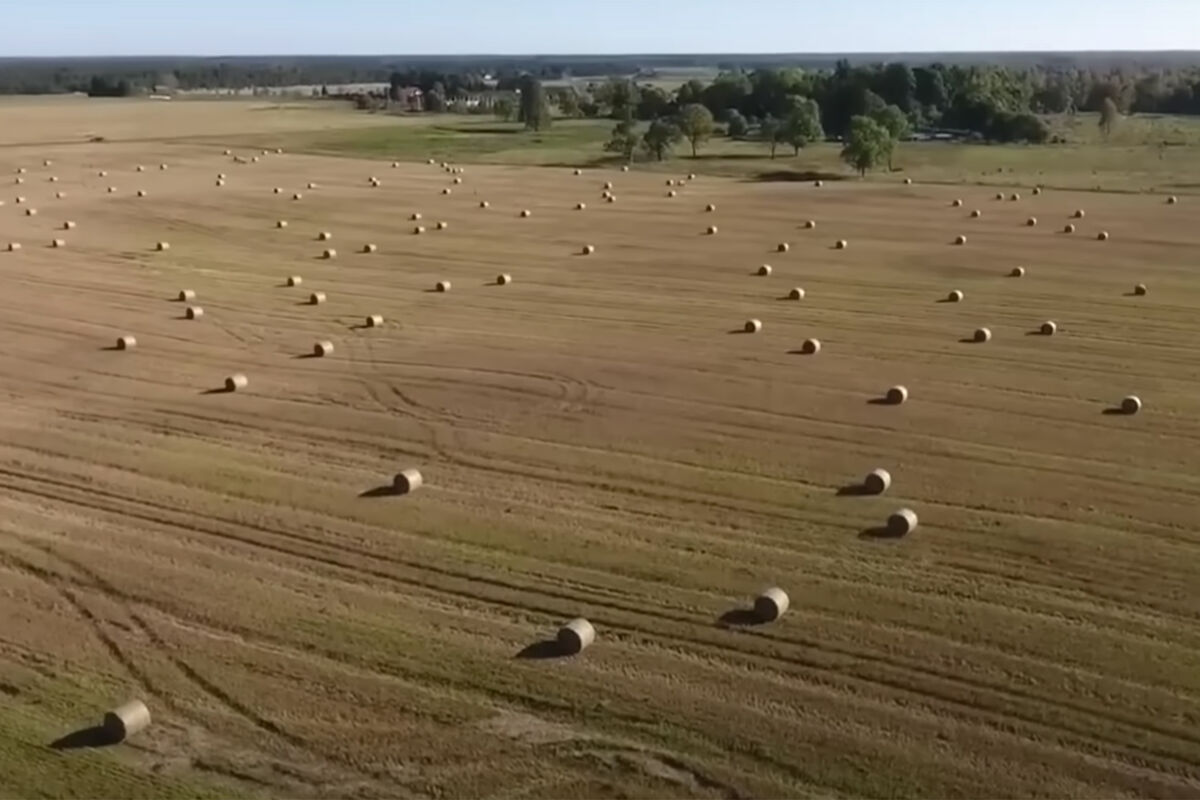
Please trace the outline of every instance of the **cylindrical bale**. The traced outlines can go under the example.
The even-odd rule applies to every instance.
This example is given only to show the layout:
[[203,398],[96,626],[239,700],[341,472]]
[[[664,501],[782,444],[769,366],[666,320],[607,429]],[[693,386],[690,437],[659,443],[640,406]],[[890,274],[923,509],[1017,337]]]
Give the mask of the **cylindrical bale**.
[[337,254],[336,249],[329,248],[324,250],[322,255],[324,259],[332,259],[336,258]]
[[137,341],[135,337],[127,335],[128,336],[122,336],[117,339],[116,346],[118,350],[127,350],[136,347]]
[[990,329],[986,328],[979,328],[974,331],[973,338],[975,342],[979,342],[981,343],[990,341],[992,335]]
[[62,199],[66,197],[66,192],[62,191],[57,191],[55,195],[56,199]]
[[890,474],[887,470],[880,468],[876,468],[866,475],[863,481],[863,487],[867,493],[876,495],[885,493],[890,487],[892,478]]
[[911,180],[913,179],[905,177],[904,181],[905,185],[911,185],[913,181]]
[[1029,227],[1034,227],[1039,223],[1036,217],[1030,216],[1026,221],[1026,225]]
[[1019,193],[1018,193],[1013,192],[1010,196],[1010,201],[1019,201],[1021,198]]
[[192,320],[201,318],[204,314],[203,308],[198,306],[190,306],[185,309],[185,315],[187,319]]
[[814,187],[819,188],[823,187],[823,182],[822,180],[818,180],[814,182]]
[[948,302],[962,302],[965,296],[961,290],[953,290],[948,294],[947,298],[946,298]]
[[283,229],[288,227],[288,220],[277,220],[277,229]]
[[314,292],[310,294],[309,304],[314,305],[319,305],[325,303],[327,298],[325,292]]
[[76,228],[76,222],[68,220],[63,223],[63,230],[71,230]]
[[807,229],[815,229],[817,224],[815,220],[806,220],[805,227]]
[[395,475],[393,481],[393,492],[397,494],[407,494],[415,491],[423,486],[423,478],[421,474],[418,470],[410,468],[403,470]]
[[434,289],[438,292],[444,293],[450,291],[452,287],[451,281],[438,281]]
[[717,208],[715,204],[710,203],[706,205],[706,212],[710,213],[715,212]]
[[248,387],[248,378],[243,374],[238,373],[230,376],[225,379],[225,390],[231,392]]
[[1126,414],[1136,414],[1142,409],[1142,402],[1138,396],[1134,395],[1124,397],[1121,403],[1121,411]]
[[107,190],[108,193],[112,194],[117,192],[117,187],[113,186],[109,186]]
[[444,195],[448,195],[452,194],[451,188],[447,187],[443,188],[441,194]]
[[1097,239],[1100,241],[1107,241],[1109,238],[1109,233],[1106,231],[1102,231],[1097,234]]
[[757,273],[760,276],[770,276],[772,273],[772,269],[771,265],[763,264],[758,268]]
[[615,195],[609,194],[607,198],[606,199],[607,202],[611,204],[616,202],[616,198]]
[[303,194],[299,192],[297,192],[292,195],[292,200],[295,201],[299,201],[303,198]]
[[585,210],[586,208],[586,204],[582,202],[578,202],[575,207],[576,210]]
[[688,180],[691,181],[696,179],[696,175],[693,173],[689,173],[687,177]]
[[131,700],[105,713],[101,724],[107,736],[111,741],[118,742],[123,741],[135,735],[149,726],[151,722],[151,715],[145,704],[139,700]]
[[557,642],[560,649],[563,653],[571,655],[577,654],[592,644],[595,638],[595,630],[591,623],[583,618],[576,618],[563,625],[557,633]]
[[62,239],[54,238],[51,245],[54,248],[64,248],[66,245],[66,241]]
[[328,241],[332,239],[332,234],[327,231],[323,231],[319,233],[318,238],[319,241]]
[[453,183],[457,185],[462,183],[462,179],[458,177],[453,178]]
[[414,221],[418,221],[422,219],[422,214],[419,212],[415,212],[410,215],[410,220]]
[[532,212],[528,209],[523,209],[520,213],[520,217],[525,218],[531,217]]
[[675,183],[674,179],[669,178],[665,181],[665,185],[669,187],[675,185]]
[[142,165],[137,165],[136,167],[136,171],[139,172],[144,172],[146,168]]
[[25,211],[26,216],[36,216],[38,212],[36,208],[29,208]]
[[966,245],[967,239],[964,235],[960,235],[956,237],[955,242],[956,245]]
[[222,187],[225,185],[225,181],[221,179],[219,179],[215,181],[215,185],[218,187]]
[[885,396],[887,403],[894,405],[904,404],[908,398],[908,391],[906,387],[902,385],[897,385],[889,388]]
[[622,168],[622,172],[628,172],[629,170],[629,166],[627,165],[623,165]]
[[963,201],[960,199],[956,198],[952,203],[952,207],[960,207],[963,205]]
[[574,171],[574,176],[578,176],[582,175],[582,170],[577,168]]
[[137,198],[144,198],[148,196],[148,192],[145,190],[138,190],[136,194]]
[[669,198],[673,198],[677,196],[677,192],[673,189],[667,192],[666,196]]
[[104,170],[100,170],[97,174],[98,174],[98,177],[107,177],[108,173]]
[[886,527],[889,534],[893,536],[903,536],[915,530],[918,525],[918,518],[915,512],[910,509],[904,508],[895,512],[888,517]]
[[178,294],[178,300],[181,302],[187,302],[195,299],[196,295],[195,291],[191,289],[182,289]]
[[1010,273],[1010,277],[1023,277],[1025,274],[1025,268],[1020,266],[1013,268]]
[[448,223],[445,221],[438,221],[435,227],[439,230],[444,230],[448,228]]
[[581,253],[585,255],[589,255],[595,252],[595,248],[592,244],[588,244],[583,246]]
[[170,243],[163,241],[161,241],[156,244],[156,251],[166,251],[170,249]]
[[757,319],[750,319],[744,325],[744,331],[748,333],[756,333],[762,330],[762,322]]
[[795,287],[789,291],[788,298],[792,300],[800,300],[804,299],[805,295],[805,290],[799,287]]
[[802,345],[801,350],[802,353],[811,355],[819,353],[821,349],[821,344],[820,340],[813,338],[805,340]]
[[18,204],[24,204],[26,201],[26,197],[22,196],[17,196],[15,199],[15,203]]
[[1042,187],[1035,187],[1033,190],[1033,194],[1036,195],[1041,195],[1043,191]]
[[849,243],[845,240],[839,240],[835,246],[836,249],[841,250],[847,249]]
[[481,200],[483,201],[480,201],[479,206],[481,209],[485,209],[489,207],[489,202],[485,200]]
[[1148,290],[1146,285],[1139,283],[1134,288],[1134,294],[1138,296],[1143,296],[1147,294]]
[[18,242],[10,242],[7,247],[9,252],[15,252],[21,250],[21,244]]
[[1169,196],[1167,199],[1167,204],[1169,204],[1173,205],[1177,203],[1179,199],[1175,196]]
[[313,190],[317,188],[317,184],[314,182],[310,182],[306,185],[308,189]]
[[790,244],[786,242],[782,242],[777,245],[777,252],[783,253],[790,251]]
[[754,601],[754,615],[760,622],[771,622],[777,620],[788,610],[790,603],[788,595],[780,587],[772,587],[763,591]]
[[982,211],[979,209],[974,209],[971,213],[971,218],[980,218],[982,215]]
[[512,276],[509,274],[501,274],[497,276],[496,281],[496,285],[506,285],[512,282]]
[[165,163],[163,163],[159,165],[160,171],[165,171],[168,169],[168,165]]
[[614,187],[612,182],[607,180],[604,184],[603,188],[606,190],[612,190]]
[[384,319],[382,315],[375,314],[377,315],[371,315],[366,317],[365,322],[366,327],[378,327],[382,326]]
[[1075,225],[1067,223],[1064,227],[1063,232],[1069,234],[1074,233],[1076,229]]
[[997,193],[994,198],[998,201],[1002,201],[1004,198],[1004,194],[1002,193]]
[[373,253],[377,252],[377,245],[373,243],[368,243],[363,245],[362,252],[365,253]]
[[302,276],[290,276],[287,280],[287,286],[292,287],[300,286],[303,282]]
[[314,357],[324,357],[329,355],[334,351],[334,346],[332,342],[327,340],[316,342],[313,347],[313,353]]
[[707,235],[716,235],[718,232],[718,226],[712,225],[707,227]]
[[1042,323],[1039,330],[1042,335],[1049,336],[1054,335],[1057,330],[1057,324],[1053,321],[1047,321]]
[[425,232],[425,227],[422,225],[418,225],[413,228],[413,234],[421,234]]
[[1077,209],[1073,214],[1073,218],[1077,219],[1081,219],[1085,218],[1086,214],[1085,210],[1081,209]]

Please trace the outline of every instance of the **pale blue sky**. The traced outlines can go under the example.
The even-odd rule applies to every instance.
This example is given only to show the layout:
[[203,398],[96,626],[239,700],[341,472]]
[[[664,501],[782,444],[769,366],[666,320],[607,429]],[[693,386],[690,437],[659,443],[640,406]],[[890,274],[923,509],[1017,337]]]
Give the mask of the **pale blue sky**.
[[0,0],[0,56],[121,55],[576,53],[964,51],[975,50],[1107,50],[1200,49],[1200,0],[635,0],[290,0]]

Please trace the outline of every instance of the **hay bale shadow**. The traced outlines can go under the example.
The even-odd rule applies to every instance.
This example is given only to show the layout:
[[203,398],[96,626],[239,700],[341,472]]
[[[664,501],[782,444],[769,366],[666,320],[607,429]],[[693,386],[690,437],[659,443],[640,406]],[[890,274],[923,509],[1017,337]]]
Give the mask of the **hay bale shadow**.
[[1043,333],[1040,328],[1027,331],[1025,333],[1026,336],[1049,336],[1050,334]]
[[1102,414],[1106,415],[1110,415],[1133,416],[1120,407],[1111,407],[1103,409]]
[[981,344],[984,342],[979,342],[972,336],[970,337],[965,337],[958,340],[959,343],[976,344]]
[[558,658],[564,658],[570,655],[556,640],[543,640],[528,645],[515,654],[514,658],[525,660],[542,660]]
[[62,750],[108,747],[120,743],[120,738],[116,733],[102,726],[94,726],[74,731],[57,739],[48,745],[53,749]]
[[899,405],[901,404],[890,401],[887,397],[877,397],[875,398],[871,398],[867,400],[867,404],[876,405]]
[[839,487],[836,491],[836,496],[867,496],[875,494],[862,483],[856,483]]
[[314,353],[309,352],[292,356],[293,360],[307,359],[311,359],[319,357]]
[[877,526],[865,529],[858,534],[859,539],[877,540],[886,539],[898,539],[903,537],[902,533],[895,532],[886,526]]
[[807,352],[802,349],[792,349],[787,351],[788,355],[814,355],[816,354]]
[[119,346],[115,345],[110,345],[108,346],[104,346],[99,348],[99,350],[104,351],[121,351],[124,349]]
[[234,390],[223,386],[200,391],[199,394],[204,395],[208,395],[232,393],[234,392]]
[[737,329],[732,329],[726,332],[730,335],[737,335],[741,334],[743,335],[751,333],[751,331],[748,331],[743,328],[735,328]]
[[839,181],[845,180],[845,176],[838,173],[829,173],[812,170],[799,171],[779,169],[761,172],[753,176],[751,180],[758,182],[813,182],[818,180]]
[[717,620],[717,626],[728,628],[739,627],[751,627],[764,625],[765,621],[758,616],[753,609],[737,608],[724,612]]
[[357,497],[364,498],[374,498],[395,496],[401,494],[395,490],[393,484],[389,483],[366,490],[360,493]]

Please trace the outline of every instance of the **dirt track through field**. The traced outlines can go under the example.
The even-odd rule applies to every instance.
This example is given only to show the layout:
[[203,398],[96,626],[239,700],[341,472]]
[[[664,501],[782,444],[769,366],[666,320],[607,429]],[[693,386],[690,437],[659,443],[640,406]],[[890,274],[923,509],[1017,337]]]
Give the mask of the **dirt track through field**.
[[[469,166],[460,185],[436,165],[377,163],[274,153],[242,165],[207,147],[129,144],[47,150],[12,148],[0,155],[0,175],[29,169],[0,206],[0,265],[0,398],[0,683],[19,723],[0,732],[0,762],[82,725],[131,695],[145,698],[157,722],[132,748],[63,755],[101,773],[116,761],[149,780],[194,780],[248,793],[381,796],[1184,795],[1200,793],[1200,358],[1195,209],[1151,196],[1048,193],[998,203],[985,188],[739,182],[700,177],[669,196],[661,174]],[[565,620],[582,614],[596,624],[597,643],[575,659],[525,658]],[[770,584],[790,593],[791,611],[769,627],[721,624]],[[919,513],[920,528],[901,540],[873,533],[899,507]],[[876,466],[895,480],[883,498],[846,492]],[[420,468],[427,485],[407,498],[382,491],[406,467]],[[1105,414],[1132,392],[1146,403],[1138,415]],[[177,293],[188,287],[205,316],[186,321]],[[898,382],[912,393],[903,407],[876,402]],[[245,391],[215,392],[237,371],[250,378]],[[1074,235],[1059,232],[1077,206],[1088,210]],[[982,325],[995,335],[986,345],[964,342]],[[309,358],[317,340],[334,342],[331,356]],[[822,340],[818,356],[798,353],[808,337]]]

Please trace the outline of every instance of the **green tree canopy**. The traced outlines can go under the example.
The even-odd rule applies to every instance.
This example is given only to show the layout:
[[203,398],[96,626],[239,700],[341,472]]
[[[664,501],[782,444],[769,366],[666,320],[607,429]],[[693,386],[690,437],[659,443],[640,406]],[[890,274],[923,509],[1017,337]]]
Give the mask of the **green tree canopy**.
[[516,104],[511,97],[505,96],[497,98],[493,105],[493,111],[497,118],[506,122],[511,121],[516,113]]
[[759,130],[759,139],[769,145],[771,159],[775,158],[777,147],[782,134],[783,127],[779,120],[771,116],[767,116],[760,121]]
[[665,118],[660,118],[651,122],[642,139],[643,146],[650,154],[660,161],[664,160],[669,154],[672,147],[683,139],[683,134],[675,123]]
[[605,144],[604,149],[608,152],[619,154],[627,162],[633,161],[633,156],[641,140],[636,131],[632,114],[628,113],[625,118],[617,123],[614,127],[609,141]]
[[887,131],[892,140],[892,145],[888,153],[888,168],[892,168],[892,158],[896,145],[910,135],[910,127],[908,119],[904,112],[897,105],[890,105],[873,113],[872,118]]
[[894,141],[889,131],[870,117],[859,115],[851,119],[850,131],[841,154],[843,160],[858,171],[860,176],[887,160],[894,145]]
[[524,122],[526,128],[538,131],[550,126],[551,116],[549,107],[541,81],[529,74],[524,74],[519,81],[520,87],[519,120]]
[[679,115],[678,128],[691,144],[693,159],[697,154],[698,144],[710,138],[713,131],[714,121],[712,114],[706,107],[698,103],[691,103],[682,108]]
[[749,131],[749,125],[746,119],[740,112],[735,109],[731,109],[725,114],[725,119],[728,135],[732,138],[738,138],[746,136]]
[[781,138],[793,146],[796,154],[811,142],[819,141],[824,138],[824,133],[820,119],[820,109],[816,102],[810,98],[794,98],[788,117],[784,120]]

